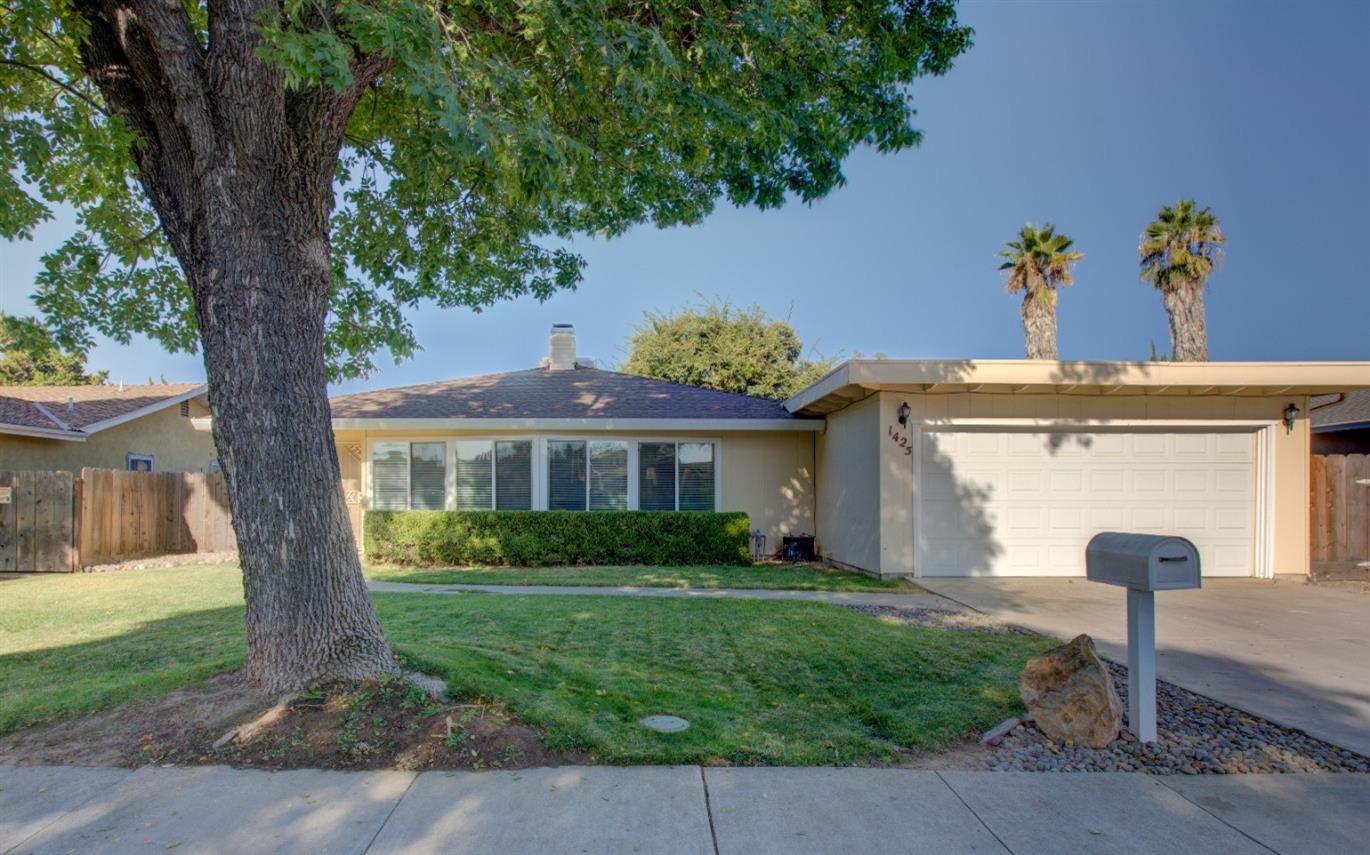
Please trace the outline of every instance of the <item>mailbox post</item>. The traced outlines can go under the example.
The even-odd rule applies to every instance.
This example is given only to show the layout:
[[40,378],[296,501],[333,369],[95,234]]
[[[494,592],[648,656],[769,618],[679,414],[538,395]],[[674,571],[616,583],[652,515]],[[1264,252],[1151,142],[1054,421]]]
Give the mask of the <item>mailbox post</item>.
[[1180,537],[1114,532],[1104,532],[1094,536],[1086,548],[1087,579],[1125,587],[1127,591],[1128,663],[1128,703],[1129,729],[1143,742],[1156,742],[1155,623],[1154,593],[1159,590],[1195,589],[1201,587],[1201,571],[1198,550],[1191,541]]

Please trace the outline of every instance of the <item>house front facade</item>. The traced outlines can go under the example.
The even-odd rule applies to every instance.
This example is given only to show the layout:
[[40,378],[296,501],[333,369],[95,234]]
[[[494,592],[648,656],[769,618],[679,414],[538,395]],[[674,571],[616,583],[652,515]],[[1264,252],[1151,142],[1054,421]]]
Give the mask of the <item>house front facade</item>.
[[1370,363],[1063,363],[1055,362],[850,360],[785,403],[603,371],[576,355],[573,329],[558,325],[539,368],[334,397],[333,421],[346,492],[358,529],[364,509],[744,510],[772,553],[787,534],[814,533],[823,559],[879,576],[1083,575],[1084,545],[1097,530],[1153,531],[1187,536],[1198,544],[1207,576],[1261,576],[1306,572],[1308,565],[1309,396],[1370,387]]

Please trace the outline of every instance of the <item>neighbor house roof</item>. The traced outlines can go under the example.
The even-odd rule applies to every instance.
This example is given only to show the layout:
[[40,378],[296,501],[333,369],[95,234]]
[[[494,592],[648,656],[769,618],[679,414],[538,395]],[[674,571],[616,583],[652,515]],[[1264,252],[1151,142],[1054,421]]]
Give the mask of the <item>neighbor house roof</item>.
[[1322,400],[1312,401],[1310,416],[1314,432],[1321,432],[1361,428],[1370,426],[1370,391],[1350,391],[1341,396],[1329,396]]
[[777,400],[690,386],[581,366],[571,369],[540,368],[453,379],[424,384],[341,395],[330,399],[334,426],[340,429],[370,427],[455,427],[548,428],[679,427],[682,421],[693,427],[715,422],[730,429],[769,428],[818,429],[822,423],[795,417]]
[[914,393],[1032,393],[1089,395],[1225,395],[1256,396],[1290,394],[1322,394],[1370,388],[1370,362],[1226,362],[1188,363],[1119,361],[1101,362],[1034,360],[847,360],[815,383],[784,402],[792,413],[812,416],[833,412],[878,390]]
[[204,383],[177,383],[177,384],[57,386],[0,386],[0,433],[37,436],[82,441],[89,435],[204,394],[207,388]]

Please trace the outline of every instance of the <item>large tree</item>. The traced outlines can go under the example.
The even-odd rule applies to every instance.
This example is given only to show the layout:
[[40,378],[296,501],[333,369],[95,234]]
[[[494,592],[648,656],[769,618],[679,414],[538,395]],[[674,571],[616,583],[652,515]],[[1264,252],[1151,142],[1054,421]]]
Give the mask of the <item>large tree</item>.
[[63,351],[54,340],[50,331],[32,317],[16,317],[0,313],[0,385],[87,385],[104,383],[108,376],[108,371],[90,372],[86,370],[86,359],[84,353]]
[[1141,279],[1159,290],[1169,319],[1173,361],[1208,361],[1204,296],[1207,280],[1221,261],[1225,239],[1217,218],[1209,208],[1198,208],[1193,200],[1181,200],[1174,206],[1164,206],[1142,234],[1139,246]]
[[669,312],[647,312],[628,342],[629,355],[621,367],[625,372],[679,383],[783,400],[812,383],[832,368],[835,358],[805,358],[803,343],[788,321],[770,318],[758,305],[742,309],[727,302],[712,301]]
[[996,254],[1006,259],[999,268],[1006,273],[1006,289],[1010,294],[1022,293],[1021,314],[1024,331],[1026,355],[1029,359],[1058,359],[1056,308],[1059,288],[1073,284],[1073,267],[1084,255],[1072,249],[1074,241],[1065,235],[1056,233],[1055,226],[1049,223],[1039,229],[1029,223],[1021,229],[1017,240],[1010,241]]
[[574,234],[618,235],[641,221],[663,226],[700,222],[720,199],[763,207],[816,199],[842,183],[841,161],[856,144],[891,152],[917,143],[906,85],[921,75],[942,73],[970,42],[950,0],[608,2],[604,0],[6,0],[0,42],[0,235],[26,237],[56,203],[77,209],[77,230],[46,259],[34,299],[66,346],[83,345],[95,331],[122,341],[141,332],[170,347],[203,351],[215,437],[226,478],[244,573],[249,649],[244,673],[264,690],[288,690],[324,678],[363,678],[393,668],[392,655],[370,607],[345,512],[325,390],[329,376],[364,374],[379,349],[407,357],[416,345],[404,313],[418,304],[477,308],[518,295],[546,296],[580,281],[583,261],[566,246]]

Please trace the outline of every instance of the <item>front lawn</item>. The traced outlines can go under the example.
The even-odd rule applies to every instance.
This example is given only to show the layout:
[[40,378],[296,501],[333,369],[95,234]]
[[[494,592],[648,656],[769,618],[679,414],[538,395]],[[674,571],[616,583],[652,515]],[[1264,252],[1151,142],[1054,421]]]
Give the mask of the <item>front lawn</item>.
[[[888,623],[837,607],[811,603],[547,596],[378,594],[373,598],[390,639],[407,662],[448,679],[456,696],[496,699],[527,722],[545,729],[548,747],[587,753],[602,763],[707,762],[821,764],[891,758],[900,748],[937,749],[1018,711],[1016,677],[1026,659],[1052,643],[1044,639],[923,629]],[[47,718],[108,707],[130,698],[155,696],[239,664],[244,651],[240,583],[236,568],[183,567],[93,575],[36,577],[0,581],[0,733]],[[691,729],[676,735],[657,735],[636,725],[637,718],[654,713],[678,714],[692,721]]]
[[373,566],[366,569],[367,578],[379,581],[442,584],[589,586],[626,586],[717,589],[721,588],[856,592],[916,593],[923,589],[904,579],[878,579],[854,572],[835,569],[816,564],[758,564],[749,567],[701,566],[670,567],[627,566],[468,568],[432,568]]

